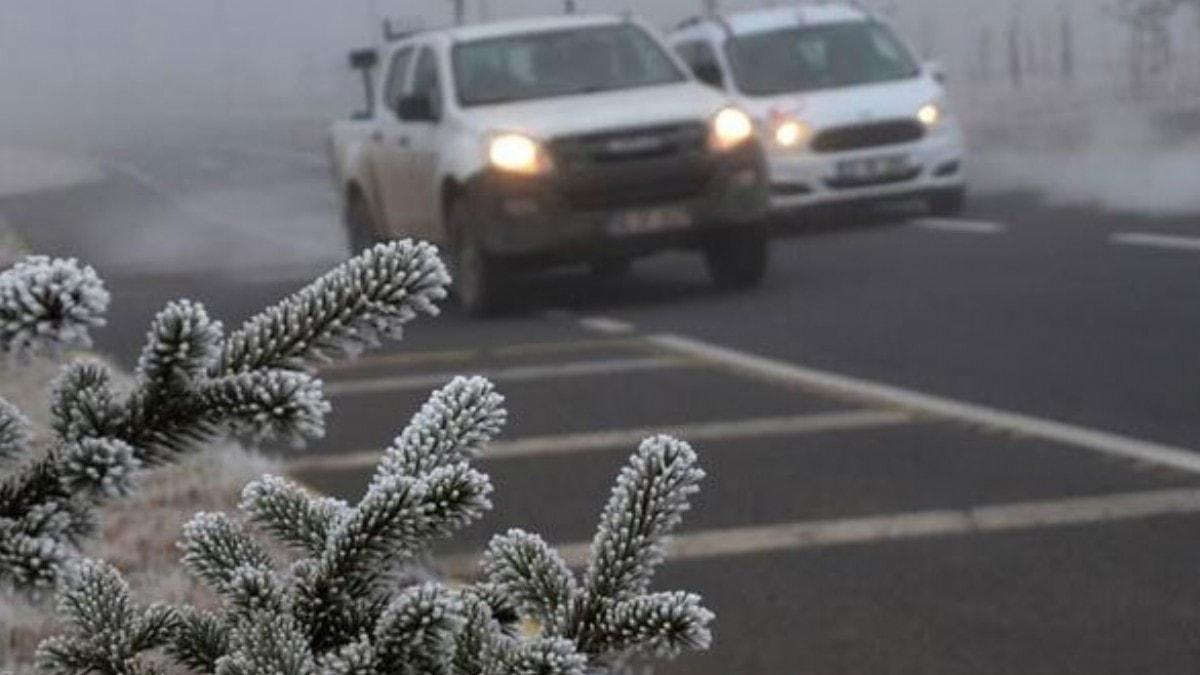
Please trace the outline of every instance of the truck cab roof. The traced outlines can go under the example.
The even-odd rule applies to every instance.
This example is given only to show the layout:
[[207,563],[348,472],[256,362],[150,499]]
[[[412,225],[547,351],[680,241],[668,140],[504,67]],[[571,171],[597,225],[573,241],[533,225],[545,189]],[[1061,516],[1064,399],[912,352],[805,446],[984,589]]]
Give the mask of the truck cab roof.
[[683,34],[701,34],[722,38],[728,35],[749,35],[772,31],[794,25],[814,25],[867,20],[871,18],[868,13],[852,4],[842,3],[820,3],[722,14],[712,18],[703,18],[685,23],[675,32],[676,36]]
[[604,14],[589,14],[585,15],[565,15],[515,19],[447,28],[420,33],[421,37],[427,39],[434,35],[452,43],[477,41],[514,35],[557,31],[599,26],[616,25],[631,20],[624,16]]

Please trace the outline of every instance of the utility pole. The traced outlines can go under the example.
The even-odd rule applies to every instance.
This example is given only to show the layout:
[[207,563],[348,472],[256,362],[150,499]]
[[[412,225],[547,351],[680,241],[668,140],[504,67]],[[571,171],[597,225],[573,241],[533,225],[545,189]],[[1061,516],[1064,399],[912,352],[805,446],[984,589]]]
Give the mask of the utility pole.
[[577,4],[576,0],[565,0],[564,10],[566,14],[575,14],[577,10]]
[[454,17],[455,25],[463,25],[466,20],[466,0],[452,0],[454,7]]
[[710,16],[714,16],[718,14],[720,10],[719,7],[719,0],[704,0],[703,5],[705,15]]

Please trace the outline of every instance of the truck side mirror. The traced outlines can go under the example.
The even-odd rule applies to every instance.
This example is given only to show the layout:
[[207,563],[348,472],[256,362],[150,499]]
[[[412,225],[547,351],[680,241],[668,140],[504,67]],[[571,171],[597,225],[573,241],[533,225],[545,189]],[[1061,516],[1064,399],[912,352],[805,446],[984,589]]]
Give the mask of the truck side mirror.
[[427,96],[420,95],[401,97],[396,103],[396,114],[402,121],[417,122],[428,122],[435,123],[439,121],[432,102]]
[[705,62],[697,63],[693,68],[694,74],[700,81],[704,83],[720,89],[724,89],[724,77],[719,65],[711,60]]

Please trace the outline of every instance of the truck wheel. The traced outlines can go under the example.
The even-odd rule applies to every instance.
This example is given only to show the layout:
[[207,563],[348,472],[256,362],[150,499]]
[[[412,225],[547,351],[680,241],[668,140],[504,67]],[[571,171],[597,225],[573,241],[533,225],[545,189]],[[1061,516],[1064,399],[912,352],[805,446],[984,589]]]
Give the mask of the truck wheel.
[[347,232],[349,252],[352,257],[379,243],[380,239],[375,228],[369,205],[361,193],[353,192],[347,198],[344,217],[344,222]]
[[505,298],[506,282],[498,261],[485,250],[471,222],[471,213],[465,202],[459,201],[451,206],[449,221],[450,230],[454,238],[452,264],[454,280],[453,292],[464,311],[471,316],[480,317],[493,315],[501,309]]
[[709,238],[704,244],[704,253],[710,274],[717,287],[723,289],[744,289],[758,286],[765,276],[768,264],[768,239],[764,233],[756,228],[749,230],[735,230],[720,233]]
[[936,191],[926,198],[927,208],[933,216],[948,217],[961,215],[965,208],[966,196],[966,188],[955,188]]

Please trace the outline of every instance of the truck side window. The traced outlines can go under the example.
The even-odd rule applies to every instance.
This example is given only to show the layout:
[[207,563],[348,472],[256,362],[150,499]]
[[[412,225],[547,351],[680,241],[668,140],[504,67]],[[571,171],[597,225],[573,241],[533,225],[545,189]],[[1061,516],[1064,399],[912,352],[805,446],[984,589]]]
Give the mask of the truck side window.
[[413,53],[413,47],[405,47],[396,52],[391,63],[384,95],[385,104],[393,111],[397,111],[399,100],[404,94],[407,77]]
[[426,99],[429,103],[431,116],[435,120],[441,120],[443,105],[440,82],[435,52],[427,46],[421,52],[417,62],[411,94],[412,97]]
[[715,51],[710,43],[704,39],[679,45],[677,51],[700,81],[718,88],[724,88],[724,76]]

